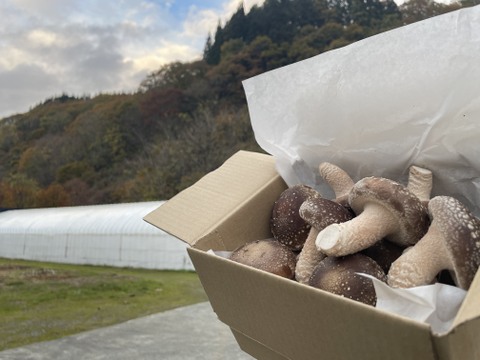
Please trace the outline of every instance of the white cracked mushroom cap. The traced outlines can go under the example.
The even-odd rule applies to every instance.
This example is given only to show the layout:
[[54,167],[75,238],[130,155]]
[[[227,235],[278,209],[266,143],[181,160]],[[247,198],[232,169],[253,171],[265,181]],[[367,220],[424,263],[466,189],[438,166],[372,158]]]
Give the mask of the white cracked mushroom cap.
[[449,196],[437,196],[430,200],[428,208],[432,222],[427,233],[420,241],[401,256],[392,264],[388,276],[389,286],[403,288],[431,284],[441,270],[450,270],[457,286],[467,291],[480,264],[480,220],[472,213],[458,200]]
[[343,256],[361,251],[371,246],[383,238],[404,247],[415,244],[428,230],[429,222],[427,210],[424,204],[404,186],[389,179],[371,176],[358,181],[349,193],[349,205],[357,216],[351,220],[338,224],[329,225],[318,234],[316,241],[317,248],[329,256]]

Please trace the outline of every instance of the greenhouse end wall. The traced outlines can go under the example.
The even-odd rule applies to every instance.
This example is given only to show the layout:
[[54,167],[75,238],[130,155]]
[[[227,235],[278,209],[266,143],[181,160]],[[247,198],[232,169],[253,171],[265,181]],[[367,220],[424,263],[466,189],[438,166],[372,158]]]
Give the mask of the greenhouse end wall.
[[0,212],[0,257],[6,258],[79,264],[100,265],[168,270],[194,270],[186,250],[187,245],[170,235],[146,223],[142,217],[162,205],[163,201],[55,208],[11,210]]

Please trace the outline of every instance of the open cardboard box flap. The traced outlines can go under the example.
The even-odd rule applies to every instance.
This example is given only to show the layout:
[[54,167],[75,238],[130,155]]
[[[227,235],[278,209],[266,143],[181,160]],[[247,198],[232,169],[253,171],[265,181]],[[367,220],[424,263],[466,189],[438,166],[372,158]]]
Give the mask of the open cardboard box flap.
[[404,318],[285,279],[245,266],[206,252],[208,250],[232,250],[243,243],[257,239],[270,237],[269,220],[273,203],[287,186],[276,171],[273,156],[242,151],[229,158],[223,165],[146,216],[146,221],[192,245],[188,251],[215,312],[221,321],[229,325],[244,350],[259,358],[278,359],[309,359],[313,358],[338,359],[474,359],[480,357],[480,343],[477,338],[480,331],[480,307],[476,306],[480,289],[477,275],[462,308],[456,327],[446,335],[438,336],[431,333],[429,326]]
[[272,203],[269,199],[261,200],[271,192],[271,187],[281,192],[286,185],[273,166],[272,158],[266,155],[252,152],[240,151],[227,161],[218,169],[208,174],[191,187],[183,191],[159,208],[147,215],[144,219],[148,222],[179,238],[197,249],[206,250],[232,250],[246,242],[255,239],[266,238],[271,236],[268,229],[251,226],[240,226],[240,224],[247,224],[262,221],[268,223]]

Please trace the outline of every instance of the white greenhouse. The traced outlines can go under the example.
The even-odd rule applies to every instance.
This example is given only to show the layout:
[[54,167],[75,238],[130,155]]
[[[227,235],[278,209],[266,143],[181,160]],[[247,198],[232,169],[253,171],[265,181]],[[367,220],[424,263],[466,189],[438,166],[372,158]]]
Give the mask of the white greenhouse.
[[186,251],[187,245],[170,235],[144,221],[143,217],[164,202],[156,202],[146,202],[54,208],[11,210],[0,212],[0,257],[6,258],[79,264],[102,265],[171,270],[194,270]]

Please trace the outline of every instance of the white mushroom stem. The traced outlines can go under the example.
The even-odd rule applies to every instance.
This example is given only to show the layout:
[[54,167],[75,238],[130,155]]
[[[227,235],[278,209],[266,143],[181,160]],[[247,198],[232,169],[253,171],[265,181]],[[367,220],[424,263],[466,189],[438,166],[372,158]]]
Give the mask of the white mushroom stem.
[[329,256],[343,256],[355,253],[371,246],[383,238],[397,230],[399,226],[397,218],[389,211],[374,201],[365,205],[363,212],[356,217],[348,221],[337,224],[331,224],[321,231],[317,237],[316,242],[317,249]]
[[319,171],[320,175],[331,188],[334,192],[336,197],[335,201],[340,203],[345,202],[348,196],[350,189],[354,186],[354,182],[348,174],[342,169],[335,165],[328,162],[322,162],[319,166]]
[[443,234],[434,226],[431,225],[426,235],[407,251],[406,251],[395,261],[392,264],[388,274],[388,283],[391,287],[400,288],[408,288],[412,287],[432,284],[440,271],[446,269],[452,270],[453,268],[448,251],[443,240]]
[[319,232],[320,231],[311,226],[309,234],[305,242],[302,250],[298,256],[295,271],[295,277],[298,282],[305,284],[307,284],[315,267],[319,262],[325,258],[325,256],[322,252],[318,251],[315,245],[315,241]]
[[432,187],[433,180],[433,176],[431,171],[427,169],[418,166],[412,165],[409,170],[409,175],[407,188],[414,194],[423,202],[428,202],[430,199]]

